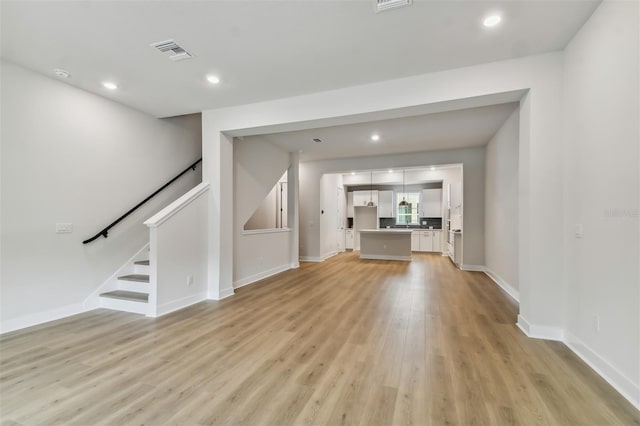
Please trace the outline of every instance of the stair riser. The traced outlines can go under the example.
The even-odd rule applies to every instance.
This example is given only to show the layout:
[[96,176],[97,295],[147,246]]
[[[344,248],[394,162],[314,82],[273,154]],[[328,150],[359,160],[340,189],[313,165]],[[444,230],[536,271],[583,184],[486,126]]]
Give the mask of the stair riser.
[[149,294],[149,283],[133,281],[123,280],[118,280],[118,289],[121,290],[136,292]]
[[105,297],[100,297],[100,306],[104,308],[121,311],[142,314],[146,315],[148,312],[148,303],[144,302],[131,301],[127,300],[117,299]]
[[150,273],[150,269],[149,265],[134,265],[134,273],[136,274],[140,274],[149,275]]

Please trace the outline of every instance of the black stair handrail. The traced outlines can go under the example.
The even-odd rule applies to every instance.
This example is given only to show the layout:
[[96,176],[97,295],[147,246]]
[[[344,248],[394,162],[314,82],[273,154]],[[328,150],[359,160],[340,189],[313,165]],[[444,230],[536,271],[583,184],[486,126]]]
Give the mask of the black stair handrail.
[[92,237],[84,241],[83,240],[83,244],[87,244],[97,239],[101,236],[107,239],[108,235],[108,231],[144,204],[175,181],[185,174],[190,170],[195,171],[197,164],[201,162],[203,158],[200,158],[176,176],[146,198],[128,211],[105,228]]

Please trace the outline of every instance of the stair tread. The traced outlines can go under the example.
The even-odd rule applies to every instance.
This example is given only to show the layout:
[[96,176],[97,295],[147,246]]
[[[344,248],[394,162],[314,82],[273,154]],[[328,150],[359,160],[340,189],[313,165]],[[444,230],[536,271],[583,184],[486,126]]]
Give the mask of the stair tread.
[[117,299],[128,300],[139,302],[148,302],[149,295],[145,293],[134,292],[121,290],[116,290],[114,291],[108,292],[100,294],[101,297],[105,297]]
[[129,274],[131,275],[119,276],[118,278],[119,280],[123,280],[141,282],[149,283],[149,275],[139,274]]
[[136,265],[144,265],[148,266],[150,265],[149,260],[143,260],[141,261],[137,261],[133,263]]

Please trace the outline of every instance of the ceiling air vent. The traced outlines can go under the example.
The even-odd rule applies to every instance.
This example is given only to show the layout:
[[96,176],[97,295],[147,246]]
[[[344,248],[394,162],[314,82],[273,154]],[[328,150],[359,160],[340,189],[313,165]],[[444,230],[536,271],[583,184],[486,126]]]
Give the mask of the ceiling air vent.
[[375,0],[376,3],[375,6],[376,13],[391,10],[397,8],[411,5],[412,0]]
[[190,53],[180,46],[173,40],[167,40],[162,42],[152,43],[150,46],[156,49],[162,53],[170,59],[174,61],[178,61],[191,58],[192,56]]

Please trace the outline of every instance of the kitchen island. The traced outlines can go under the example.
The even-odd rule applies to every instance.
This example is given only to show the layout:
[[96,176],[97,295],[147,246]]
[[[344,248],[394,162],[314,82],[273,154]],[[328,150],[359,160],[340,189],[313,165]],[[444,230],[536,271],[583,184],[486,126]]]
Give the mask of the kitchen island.
[[386,229],[364,229],[360,230],[360,259],[390,260],[411,261],[411,239],[412,229]]

